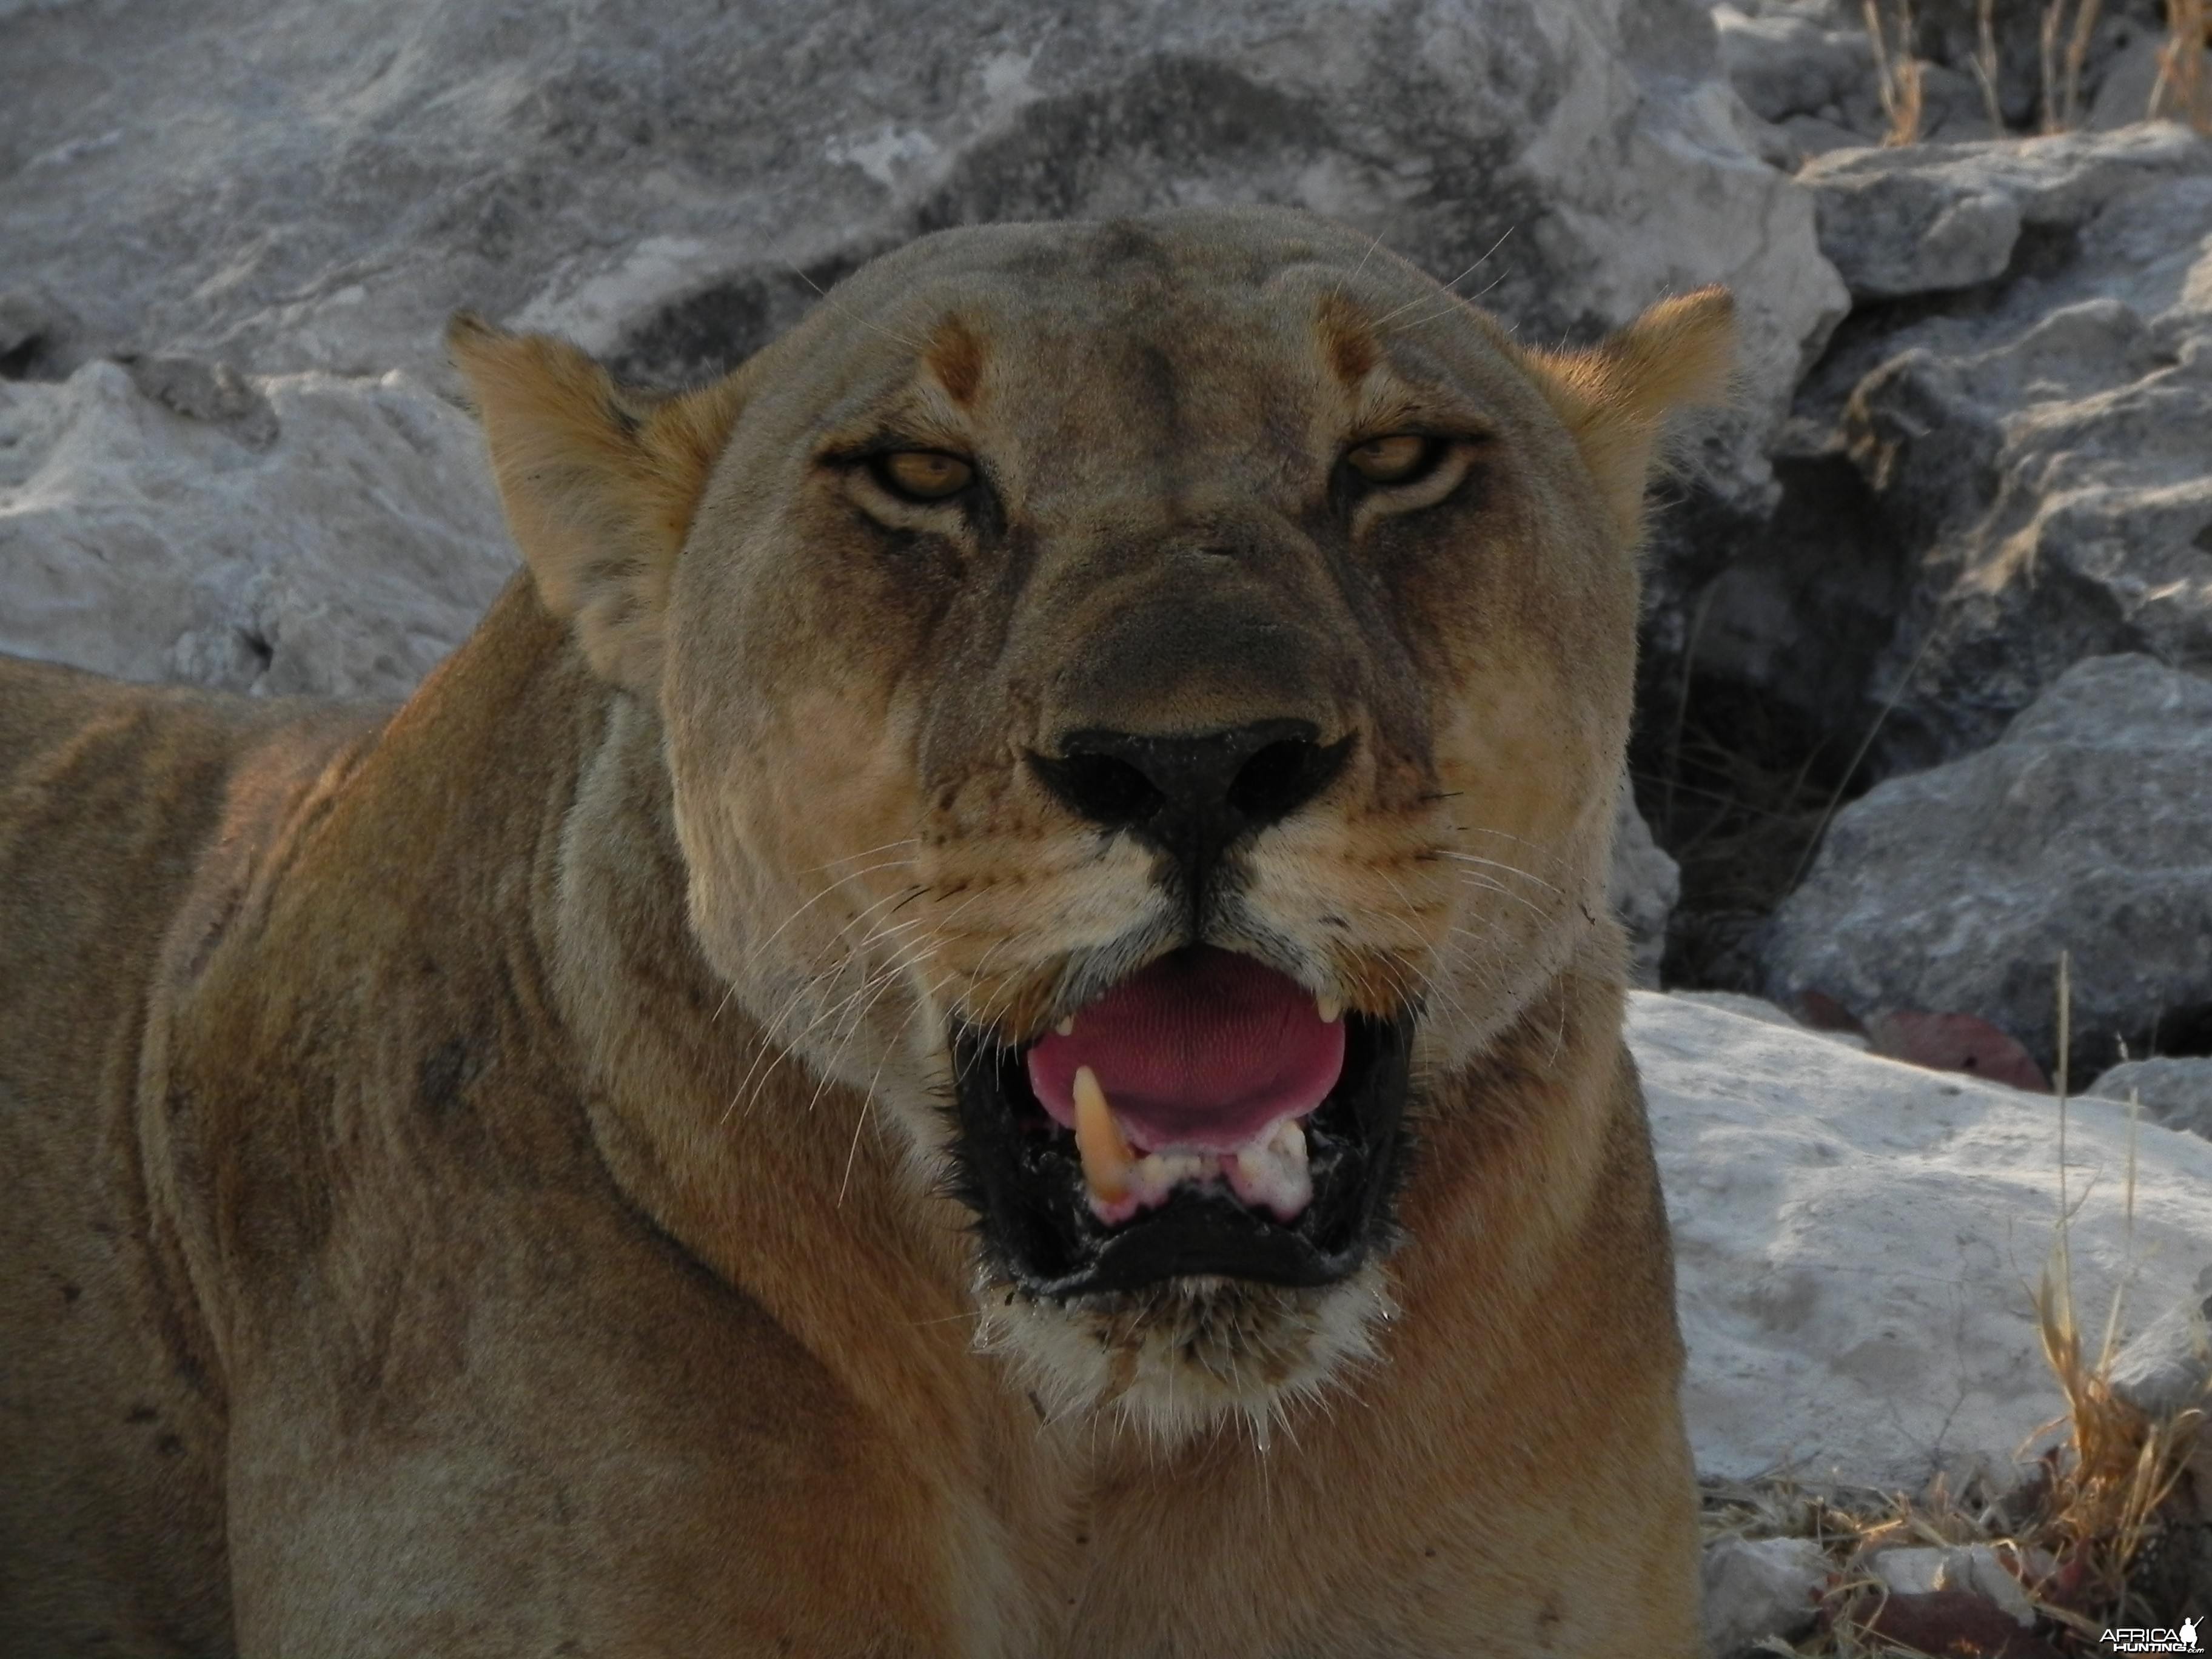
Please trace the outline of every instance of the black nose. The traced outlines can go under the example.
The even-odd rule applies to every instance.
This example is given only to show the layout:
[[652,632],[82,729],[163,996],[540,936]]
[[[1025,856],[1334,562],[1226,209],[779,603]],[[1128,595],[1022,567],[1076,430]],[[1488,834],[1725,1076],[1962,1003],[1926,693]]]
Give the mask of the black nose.
[[1223,850],[1240,838],[1279,821],[1317,795],[1340,772],[1352,744],[1350,735],[1324,747],[1314,726],[1298,720],[1277,720],[1190,737],[1162,737],[1093,730],[1072,732],[1061,739],[1057,756],[1031,755],[1032,766],[1050,791],[1080,815],[1102,826],[1128,830],[1175,858],[1190,880],[1194,899]]

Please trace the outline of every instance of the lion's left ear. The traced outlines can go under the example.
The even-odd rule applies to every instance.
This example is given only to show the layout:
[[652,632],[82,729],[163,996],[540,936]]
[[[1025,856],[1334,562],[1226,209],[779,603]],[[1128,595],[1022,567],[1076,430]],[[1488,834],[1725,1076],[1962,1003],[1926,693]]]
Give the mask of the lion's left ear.
[[548,609],[574,619],[580,641],[595,671],[616,683],[649,695],[659,686],[664,612],[670,575],[708,479],[742,405],[739,375],[699,391],[665,398],[621,388],[599,364],[574,345],[545,336],[509,334],[464,313],[448,327],[447,346],[474,392],[508,520]]
[[1630,325],[1587,351],[1554,353],[1523,350],[1522,361],[1573,436],[1608,501],[1625,541],[1633,542],[1640,534],[1647,478],[1667,414],[1676,408],[1725,404],[1732,386],[1735,350],[1734,303],[1729,290],[1715,285],[1655,304]]

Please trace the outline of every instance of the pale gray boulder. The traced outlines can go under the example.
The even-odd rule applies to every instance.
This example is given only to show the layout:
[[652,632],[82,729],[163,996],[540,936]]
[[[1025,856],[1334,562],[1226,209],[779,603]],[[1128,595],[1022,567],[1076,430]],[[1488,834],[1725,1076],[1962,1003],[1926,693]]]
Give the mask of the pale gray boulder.
[[2167,1305],[2118,1352],[2112,1364],[2110,1378],[2114,1391],[2138,1409],[2154,1417],[2171,1417],[2186,1410],[2212,1407],[2212,1267],[2201,1273],[2190,1293]]
[[2207,146],[2177,124],[2136,125],[2110,133],[2063,135],[2035,140],[1922,144],[1900,149],[1839,151],[1810,160],[1799,176],[1817,200],[1821,244],[1858,300],[1937,292],[1988,280],[2005,271],[2022,228],[2077,228],[2118,201],[2178,179],[2199,179],[2212,170]]
[[2136,1099],[2146,1117],[2169,1127],[2212,1139],[2212,1057],[2160,1057],[2125,1061],[2102,1073],[2088,1092],[2105,1098],[2120,1100]]
[[1738,6],[1723,1],[1712,8],[1723,64],[1735,91],[1755,114],[1775,125],[1828,111],[1832,118],[1850,114],[1869,122],[1861,142],[1880,137],[1870,38],[1855,17],[1848,25],[1819,9],[1797,7]]
[[1973,176],[2019,202],[2025,229],[2008,277],[1992,297],[1908,327],[1885,341],[1844,401],[1837,439],[1907,549],[1911,568],[1902,621],[1868,684],[1870,708],[1892,708],[1876,750],[1884,770],[1932,762],[1979,748],[2070,664],[2092,655],[2142,652],[2176,666],[2212,666],[2212,143],[2167,125],[2020,144],[2011,158],[1981,157]]
[[[471,0],[398,0],[370,9],[210,0],[191,7],[0,7],[0,377],[55,380],[100,357],[127,357],[150,400],[204,413],[259,376],[326,374],[325,402],[395,368],[451,393],[440,335],[456,307],[570,336],[646,381],[691,382],[726,368],[784,329],[859,263],[923,231],[981,220],[1111,216],[1189,204],[1252,201],[1303,205],[1363,229],[1547,343],[1593,337],[1665,294],[1723,281],[1738,294],[1746,350],[1743,410],[1686,458],[1696,489],[1754,507],[1770,489],[1763,451],[1805,362],[1845,308],[1845,292],[1817,246],[1809,196],[1754,153],[1758,124],[1727,87],[1709,14],[1696,0],[1240,1],[1218,5],[752,0],[628,9],[594,3],[551,14]],[[253,668],[228,649],[154,650],[217,625],[183,578],[125,592],[103,572],[112,550],[75,532],[0,562],[0,605],[17,650],[236,683]],[[315,577],[320,615],[392,632],[381,539],[356,552],[363,592],[348,600]],[[121,504],[110,510],[85,472],[69,495],[81,524],[134,511],[129,469],[100,464]],[[227,532],[177,517],[178,561],[220,545]],[[480,497],[459,502],[432,540],[480,537]],[[94,648],[104,605],[132,646]],[[252,632],[240,599],[216,629]],[[372,653],[420,670],[423,650]],[[353,684],[362,674],[332,665],[319,681]],[[194,386],[160,365],[202,364]]]
[[[1714,9],[1729,77],[1751,109],[1783,127],[1807,155],[1879,142],[1889,127],[1877,90],[1874,51],[1863,0],[1722,0]],[[2045,129],[2044,7],[2023,3],[1986,6],[1986,0],[1915,0],[1909,41],[1893,0],[1879,7],[1892,64],[1912,58],[1920,80],[1919,139],[1955,142]],[[2073,113],[2058,125],[2111,127],[2145,119],[2154,65],[2147,76],[2142,61],[2165,40],[2160,0],[2101,0],[2085,43]],[[2070,47],[2075,11],[2058,18]]]
[[1777,909],[1764,954],[1770,994],[1788,1006],[1812,991],[1834,998],[1863,1020],[1892,1008],[1975,1015],[2018,1038],[2046,1068],[2057,1057],[2055,972],[2061,951],[2071,952],[2073,1076],[2092,1078],[2116,1058],[2122,1041],[2137,1055],[2202,1043],[2212,1023],[2212,684],[2138,655],[2084,660],[2057,678],[1989,749],[1933,769],[1888,780],[1838,813],[1804,883]]
[[33,8],[0,20],[0,279],[66,298],[76,353],[192,349],[258,372],[430,366],[445,314],[459,305],[548,324],[673,375],[726,365],[860,259],[934,227],[981,220],[1112,215],[1188,203],[1258,200],[1301,204],[1352,223],[1549,337],[1618,324],[1668,290],[1728,281],[1743,297],[1753,384],[1779,410],[1805,342],[1838,315],[1838,290],[1814,244],[1808,198],[1744,148],[1708,13],[1693,0],[1428,0],[1384,9],[1340,0],[1112,7],[1006,0],[878,6],[760,0],[630,9],[592,4],[551,16],[486,4],[404,0],[362,11],[295,0],[248,9],[219,0],[191,8]]
[[1826,243],[1869,295],[1903,292],[1903,302],[1863,305],[1803,386],[1774,463],[1784,489],[1776,512],[1699,599],[1698,667],[1776,696],[1846,756],[1870,738],[1874,776],[1929,765],[1980,749],[2069,665],[2091,655],[2144,652],[2175,666],[2212,666],[2212,142],[2168,124],[2009,143],[1842,153],[1808,162],[1802,175],[1821,201]]
[[1881,299],[1965,287],[1998,276],[2007,268],[2023,223],[2020,203],[2002,189],[1972,186],[1917,169],[1851,170],[1854,165],[1883,159],[1886,152],[1852,150],[1812,161],[1805,169],[1816,190],[1823,246],[1856,299]]
[[[1723,0],[1713,9],[1724,65],[1733,86],[1752,112],[1776,126],[1801,158],[1879,143],[1890,129],[1890,118],[1881,101],[1874,49],[1861,5],[1814,0]],[[1931,42],[1926,29],[1911,47],[1898,39],[1893,14],[1887,20],[1892,52],[1916,58],[1920,100],[1919,138],[1954,141],[1996,136],[1978,81],[1961,67],[1922,56]]]

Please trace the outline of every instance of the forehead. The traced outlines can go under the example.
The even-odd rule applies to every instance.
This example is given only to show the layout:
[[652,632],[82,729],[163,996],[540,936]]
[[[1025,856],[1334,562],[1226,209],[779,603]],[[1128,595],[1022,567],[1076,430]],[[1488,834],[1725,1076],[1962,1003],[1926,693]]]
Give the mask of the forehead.
[[1051,406],[1112,402],[1124,406],[1223,405],[1213,414],[1265,419],[1279,411],[1254,404],[1392,389],[1479,403],[1520,401],[1527,391],[1493,323],[1370,240],[1322,220],[1280,209],[1197,210],[1108,223],[993,226],[939,234],[876,262],[844,283],[773,352],[814,389],[817,422],[841,424],[926,382],[969,416],[992,410],[1039,419]]

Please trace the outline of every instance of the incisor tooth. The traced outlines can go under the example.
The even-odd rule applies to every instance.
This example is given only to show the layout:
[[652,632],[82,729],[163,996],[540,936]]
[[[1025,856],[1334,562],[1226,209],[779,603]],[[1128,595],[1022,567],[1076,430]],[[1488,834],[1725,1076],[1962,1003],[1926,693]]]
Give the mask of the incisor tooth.
[[1278,1122],[1265,1139],[1237,1153],[1228,1171],[1233,1193],[1246,1204],[1271,1210],[1279,1221],[1290,1222],[1305,1209],[1313,1196],[1305,1130],[1296,1120],[1286,1118]]
[[1343,1014],[1346,1006],[1342,997],[1333,995],[1316,995],[1316,1011],[1322,1022],[1325,1024],[1335,1023]]
[[1074,1016],[1071,1014],[1061,1018],[1054,1026],[1055,1033],[1063,1037],[1072,1036],[1075,1028]]
[[1093,1070],[1086,1066],[1077,1068],[1073,1084],[1076,1136],[1087,1184],[1093,1196],[1103,1203],[1116,1204],[1129,1195],[1134,1160],[1133,1153],[1116,1121]]

